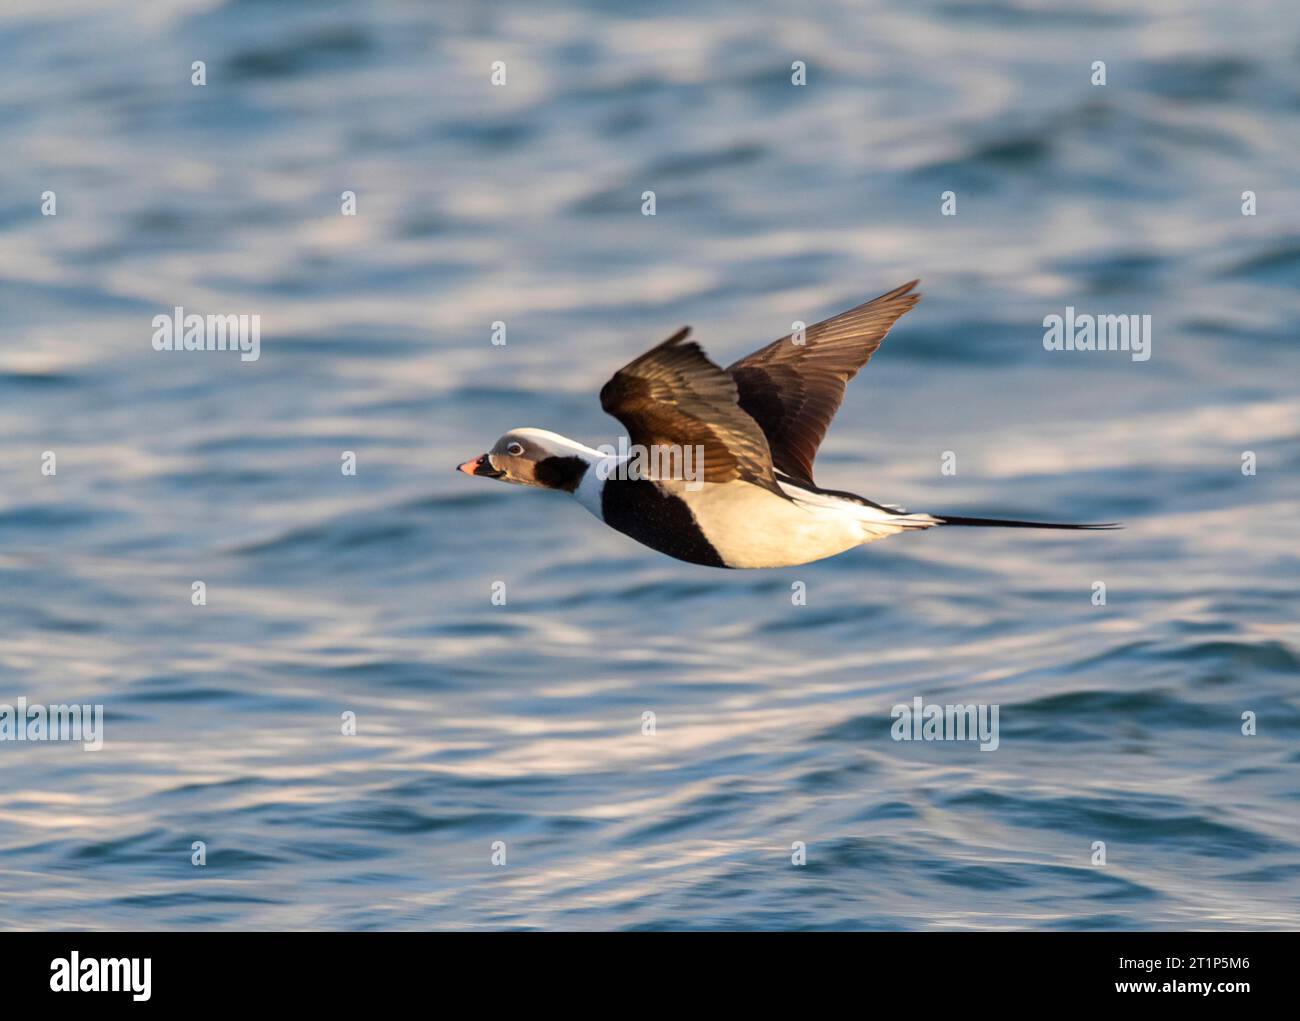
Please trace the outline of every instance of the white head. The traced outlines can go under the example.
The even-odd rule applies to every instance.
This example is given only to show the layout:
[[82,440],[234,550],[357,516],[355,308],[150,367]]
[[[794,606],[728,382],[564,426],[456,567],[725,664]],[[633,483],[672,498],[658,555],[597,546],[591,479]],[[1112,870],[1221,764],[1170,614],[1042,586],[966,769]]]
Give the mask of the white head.
[[601,453],[559,434],[535,428],[511,429],[499,439],[489,452],[458,465],[459,471],[521,485],[575,492],[587,472],[603,457]]

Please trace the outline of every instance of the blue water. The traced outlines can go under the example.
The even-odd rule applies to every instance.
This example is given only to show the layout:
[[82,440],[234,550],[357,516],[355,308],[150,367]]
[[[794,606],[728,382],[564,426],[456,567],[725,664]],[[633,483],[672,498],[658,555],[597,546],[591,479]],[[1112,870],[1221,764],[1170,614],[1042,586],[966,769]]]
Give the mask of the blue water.
[[[1293,928],[1300,924],[1299,588],[1300,24],[1289,3],[903,2],[870,5],[277,3],[170,1],[135,5],[11,0],[0,15],[0,701],[103,703],[105,746],[0,743],[0,926],[24,928]],[[592,444],[618,439],[595,394],[612,369],[687,322],[721,362],[919,275],[925,296],[854,384],[817,463],[820,483],[922,511],[1125,521],[1125,531],[1076,535],[953,529],[906,535],[793,571],[726,572],[672,562],[606,529],[564,498],[452,473],[512,426],[550,427]],[[153,351],[151,319],[174,308],[262,316],[262,358]],[[1153,357],[1044,350],[1042,319],[1065,309],[1153,316]],[[1000,706],[1001,745],[893,742],[890,708],[913,699]],[[507,62],[506,87],[488,84],[493,60]],[[791,61],[807,62],[807,86],[790,85]],[[339,215],[342,191],[356,192],[358,216]],[[206,61],[207,85],[190,85],[192,61]]]

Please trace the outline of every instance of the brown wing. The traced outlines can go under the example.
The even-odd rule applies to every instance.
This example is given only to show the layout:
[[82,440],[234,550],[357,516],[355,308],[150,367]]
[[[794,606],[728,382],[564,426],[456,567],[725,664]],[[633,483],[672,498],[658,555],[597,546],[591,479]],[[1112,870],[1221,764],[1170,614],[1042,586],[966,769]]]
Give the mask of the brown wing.
[[602,408],[625,425],[632,443],[650,447],[654,445],[703,446],[703,481],[719,483],[741,478],[785,497],[774,477],[768,442],[758,424],[739,407],[736,381],[708,358],[696,342],[686,340],[690,330],[686,327],[619,370],[603,387],[600,394]]
[[759,424],[769,443],[774,466],[797,481],[811,484],[814,458],[834,415],[841,405],[846,385],[874,353],[895,321],[916,304],[921,295],[911,292],[919,281],[915,280],[880,297],[805,329],[805,344],[797,345],[789,335],[735,362],[726,370],[738,386],[740,407]]

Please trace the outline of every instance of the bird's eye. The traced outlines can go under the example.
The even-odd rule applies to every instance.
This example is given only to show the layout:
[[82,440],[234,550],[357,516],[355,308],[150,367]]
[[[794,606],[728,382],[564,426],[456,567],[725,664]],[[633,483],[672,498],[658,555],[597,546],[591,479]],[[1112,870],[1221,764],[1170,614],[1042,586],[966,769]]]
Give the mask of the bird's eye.
[[512,442],[507,447],[507,453],[511,456],[519,456],[523,454],[523,445],[517,442]]

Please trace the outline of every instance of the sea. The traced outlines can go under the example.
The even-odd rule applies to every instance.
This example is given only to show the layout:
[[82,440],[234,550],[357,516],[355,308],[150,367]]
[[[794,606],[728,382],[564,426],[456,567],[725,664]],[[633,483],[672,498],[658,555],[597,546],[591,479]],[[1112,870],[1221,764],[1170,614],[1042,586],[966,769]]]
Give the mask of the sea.
[[[401,0],[6,0],[0,32],[0,705],[103,707],[98,751],[58,727],[0,741],[0,928],[89,930],[1295,929],[1300,926],[1300,354],[1300,19],[1285,0],[757,2],[405,2]],[[593,445],[619,440],[596,395],[616,368],[686,324],[719,364],[918,277],[923,296],[852,384],[817,460],[818,483],[922,512],[1124,524],[1123,530],[1082,533],[950,528],[907,534],[798,568],[730,572],[671,561],[608,529],[564,496],[456,473],[514,426],[549,428]],[[257,315],[259,353],[155,349],[156,318]],[[998,741],[897,739],[897,708],[921,704],[997,707]],[[1070,316],[1149,316],[1149,351],[1053,349],[1046,323]]]

